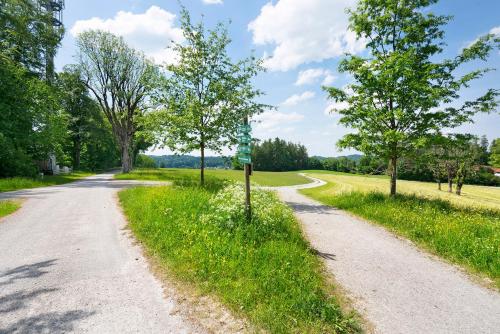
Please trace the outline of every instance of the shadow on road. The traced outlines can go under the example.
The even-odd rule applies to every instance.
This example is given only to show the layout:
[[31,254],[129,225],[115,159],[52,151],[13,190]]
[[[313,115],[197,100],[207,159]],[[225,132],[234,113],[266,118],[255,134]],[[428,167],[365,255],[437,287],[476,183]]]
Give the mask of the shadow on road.
[[2,314],[16,311],[21,309],[27,306],[27,302],[28,302],[32,299],[39,297],[40,295],[56,291],[59,289],[52,288],[50,289],[41,289],[35,290],[31,292],[17,292],[6,295],[0,297],[0,318]]
[[15,333],[17,334],[46,333],[56,334],[72,332],[74,328],[74,323],[89,317],[96,313],[95,312],[91,312],[79,310],[70,311],[61,313],[57,312],[47,313],[37,315],[21,319],[8,327],[4,328],[0,328],[0,334]]
[[20,266],[19,267],[2,272],[0,272],[0,286],[9,284],[14,282],[14,281],[22,279],[37,278],[49,272],[43,269],[53,266],[56,263],[57,259],[53,259],[49,260],[32,264]]

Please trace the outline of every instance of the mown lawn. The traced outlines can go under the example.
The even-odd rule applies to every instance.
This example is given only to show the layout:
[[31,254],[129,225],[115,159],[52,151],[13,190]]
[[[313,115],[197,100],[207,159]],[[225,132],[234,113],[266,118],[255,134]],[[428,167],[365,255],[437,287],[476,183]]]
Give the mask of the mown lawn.
[[359,331],[353,316],[344,314],[333,294],[333,288],[323,276],[322,265],[303,238],[301,230],[290,209],[280,202],[274,193],[254,190],[252,197],[255,215],[251,223],[246,222],[243,207],[243,185],[222,187],[215,181],[209,187],[203,188],[192,185],[129,189],[120,192],[119,197],[133,232],[151,254],[171,273],[181,281],[193,284],[202,292],[214,295],[235,313],[248,319],[258,330],[263,329],[272,333],[354,333]]
[[300,190],[301,192],[325,204],[351,212],[368,220],[382,225],[452,262],[459,264],[472,271],[487,276],[500,288],[500,209],[496,209],[500,204],[493,201],[500,190],[488,187],[468,186],[463,187],[468,191],[468,197],[450,199],[447,194],[435,194],[429,184],[414,182],[398,182],[400,190],[403,194],[391,199],[381,187],[389,188],[387,179],[358,176],[316,174],[311,175],[328,181],[328,185],[318,188]]
[[[195,181],[199,176],[200,171],[197,169],[137,169],[127,174],[119,174],[115,175],[115,179],[128,180],[145,180],[172,181],[186,179]],[[251,181],[256,184],[263,186],[288,186],[308,183],[311,181],[295,172],[263,172],[255,171],[251,177]],[[244,172],[236,170],[206,169],[206,176],[207,180],[220,180],[222,179],[243,182],[244,180]]]
[[75,172],[70,174],[64,175],[45,176],[42,178],[28,178],[22,177],[6,178],[0,179],[0,192],[14,191],[16,190],[58,185],[73,182],[88,176],[93,175],[93,173],[87,172]]
[[10,214],[14,212],[20,208],[21,207],[21,203],[18,201],[12,201],[0,200],[0,218],[1,218]]

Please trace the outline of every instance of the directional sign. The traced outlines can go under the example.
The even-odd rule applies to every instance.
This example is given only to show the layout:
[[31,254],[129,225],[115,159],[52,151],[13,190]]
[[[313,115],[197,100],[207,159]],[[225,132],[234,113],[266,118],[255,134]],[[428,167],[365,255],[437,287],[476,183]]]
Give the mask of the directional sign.
[[238,140],[240,143],[241,144],[249,144],[251,143],[251,139],[252,139],[250,135],[243,134],[239,134],[241,135],[238,135]]
[[238,153],[244,154],[248,155],[251,154],[251,150],[250,146],[246,146],[240,145],[238,148]]
[[238,158],[239,162],[243,164],[251,164],[251,157],[249,156],[240,156],[239,154]]
[[247,124],[242,124],[244,125],[240,125],[238,129],[238,132],[242,134],[247,134],[251,132],[251,126]]

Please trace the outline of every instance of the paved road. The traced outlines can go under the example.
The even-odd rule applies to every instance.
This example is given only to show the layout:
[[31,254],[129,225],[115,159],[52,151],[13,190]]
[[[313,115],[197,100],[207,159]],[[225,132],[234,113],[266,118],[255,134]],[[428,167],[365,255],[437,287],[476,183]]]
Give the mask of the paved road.
[[116,203],[115,197],[118,190],[133,183],[126,181],[112,181],[112,174],[102,174],[81,181],[65,185],[0,194],[0,198],[26,198],[24,205],[19,211],[0,222],[0,333],[65,333],[69,332],[88,333],[189,333],[197,331],[177,315],[171,314],[176,306],[173,299],[164,297],[161,285],[150,273],[138,247],[134,246],[124,230],[125,221]]
[[[373,326],[375,333],[394,334],[406,333],[411,334],[500,334],[500,294],[475,284],[461,271],[414,247],[410,242],[396,237],[382,228],[353,217],[342,211],[322,205],[300,194],[295,190],[300,187],[283,187],[278,190],[281,198],[291,206],[302,223],[306,234],[312,245],[320,256],[324,258],[327,267],[334,275],[337,281],[353,300],[355,308],[360,311]],[[306,187],[322,185],[317,179],[315,184]]]

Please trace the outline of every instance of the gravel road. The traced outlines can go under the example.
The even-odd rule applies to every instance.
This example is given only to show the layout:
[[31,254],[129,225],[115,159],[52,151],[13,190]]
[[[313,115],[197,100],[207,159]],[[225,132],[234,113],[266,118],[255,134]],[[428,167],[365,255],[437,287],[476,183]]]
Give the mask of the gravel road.
[[[373,327],[373,333],[396,334],[445,334],[496,334],[500,333],[500,294],[476,284],[460,270],[418,249],[406,240],[398,238],[383,228],[373,225],[337,209],[325,206],[298,193],[296,189],[304,187],[299,186],[278,188],[279,196],[291,206],[302,223],[307,237],[317,252],[324,260],[328,269],[334,274],[336,280],[351,298],[355,307]],[[304,186],[313,187],[323,184],[321,180],[315,180],[315,184]]]
[[138,246],[134,245],[124,228],[126,223],[116,203],[116,191],[137,182],[113,180],[113,174],[103,174],[65,185],[0,194],[0,199],[11,198],[26,198],[23,206],[19,211],[0,221],[0,333],[187,333],[198,332],[192,325],[174,313],[177,306],[173,298],[164,297],[161,285],[151,274]]

